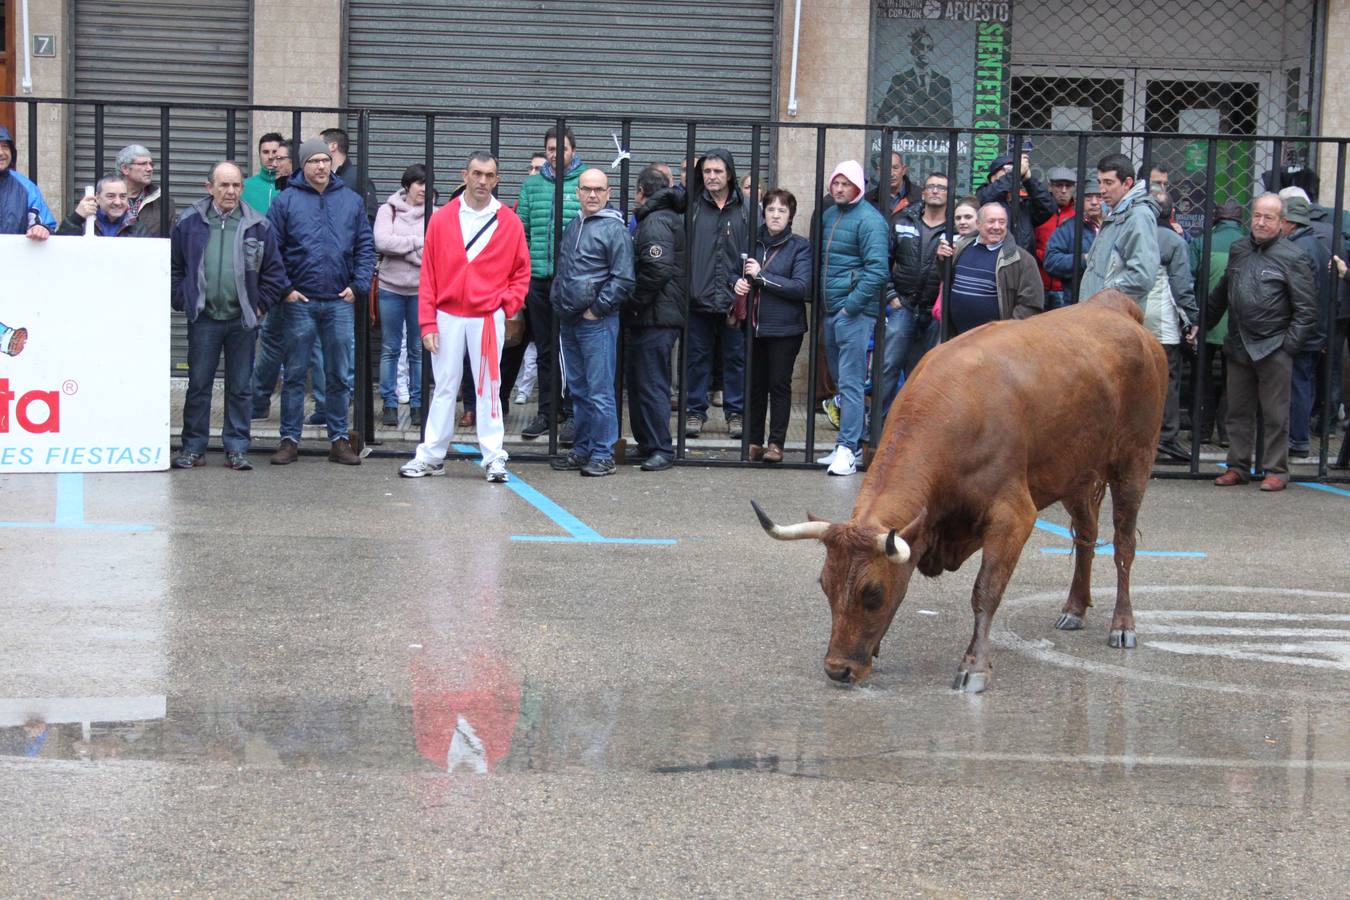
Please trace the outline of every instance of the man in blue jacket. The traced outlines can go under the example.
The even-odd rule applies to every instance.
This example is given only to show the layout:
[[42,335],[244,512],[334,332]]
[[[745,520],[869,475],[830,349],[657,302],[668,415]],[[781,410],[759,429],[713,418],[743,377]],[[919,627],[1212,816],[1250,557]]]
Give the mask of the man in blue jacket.
[[360,457],[350,442],[348,415],[351,391],[347,374],[353,365],[355,295],[369,293],[375,262],[373,237],[362,198],[332,173],[332,158],[323,139],[307,139],[297,152],[298,170],[290,179],[287,189],[274,200],[266,216],[275,232],[288,281],[281,292],[285,311],[286,352],[282,394],[279,448],[269,462],[282,466],[296,461],[303,420],[304,378],[316,335],[322,347],[326,393],[324,412],[330,444],[329,461],[347,465],[360,465]]
[[823,230],[822,281],[826,308],[825,329],[826,353],[830,374],[837,386],[840,399],[840,431],[834,451],[816,461],[827,466],[830,475],[853,476],[865,419],[863,391],[867,375],[866,366],[868,342],[881,306],[882,292],[888,280],[889,237],[886,219],[871,205],[862,203],[864,184],[862,165],[851,159],[836,166],[828,186],[833,203],[824,210],[820,223]]
[[228,160],[215,165],[205,186],[209,195],[188,207],[171,231],[171,302],[174,309],[187,314],[189,381],[183,412],[182,448],[172,465],[186,469],[202,466],[208,437],[213,379],[223,348],[225,364],[225,393],[223,438],[227,466],[237,471],[249,471],[251,383],[256,331],[263,314],[274,304],[287,279],[272,231],[265,218],[240,200],[243,187],[242,171]]
[[46,240],[56,229],[56,222],[46,204],[41,192],[33,182],[13,169],[16,152],[16,146],[7,128],[0,126],[0,234],[22,234],[34,240]]
[[558,471],[579,470],[583,476],[600,477],[616,473],[611,451],[619,436],[614,388],[620,307],[631,298],[635,284],[633,244],[622,215],[608,204],[610,189],[605,171],[591,167],[581,174],[577,184],[581,211],[564,229],[555,275],[550,290],[550,303],[559,320],[562,351],[567,364],[566,378],[574,403],[575,438],[572,452],[553,461],[552,467]]

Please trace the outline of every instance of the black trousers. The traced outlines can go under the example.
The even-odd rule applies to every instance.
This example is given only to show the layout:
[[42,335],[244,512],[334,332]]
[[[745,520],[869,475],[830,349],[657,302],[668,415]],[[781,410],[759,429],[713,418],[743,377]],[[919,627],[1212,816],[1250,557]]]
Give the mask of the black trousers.
[[[531,278],[525,303],[526,321],[526,332],[521,347],[533,340],[537,348],[539,414],[549,417],[552,410],[552,399],[554,395],[553,376],[554,363],[557,346],[552,339],[554,317],[549,298],[552,278]],[[572,406],[570,398],[563,394],[558,421],[563,421],[572,417]],[[567,384],[564,376],[561,385]],[[514,368],[519,369],[519,359]],[[510,382],[514,384],[514,374]]]
[[[748,402],[749,414],[748,427],[749,443],[763,446],[770,442],[782,447],[785,442],[791,407],[791,385],[795,361],[803,342],[803,334],[783,337],[755,337],[751,363],[751,395]],[[769,416],[767,443],[765,439],[765,418],[766,408]]]
[[1168,367],[1168,384],[1165,402],[1163,422],[1160,437],[1160,443],[1168,443],[1176,441],[1180,432],[1180,371],[1182,355],[1182,347],[1177,344],[1164,344]]
[[625,335],[624,365],[630,424],[637,444],[637,454],[644,458],[658,452],[668,457],[675,456],[670,429],[670,365],[673,346],[681,333],[679,328],[629,328]]

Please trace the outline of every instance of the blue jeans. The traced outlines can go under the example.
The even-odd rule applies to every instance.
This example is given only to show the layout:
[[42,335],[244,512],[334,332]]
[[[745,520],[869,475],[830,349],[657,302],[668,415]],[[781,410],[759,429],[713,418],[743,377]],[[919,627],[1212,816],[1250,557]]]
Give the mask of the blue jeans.
[[837,444],[857,453],[864,425],[864,387],[867,376],[867,359],[868,341],[875,326],[875,318],[868,315],[849,316],[843,310],[828,315],[825,322],[826,357],[830,374],[837,386],[840,409],[840,426]]
[[252,380],[252,413],[260,418],[268,413],[272,394],[279,376],[285,353],[284,313],[283,304],[279,303],[267,312],[262,321],[258,336],[256,358]]
[[709,402],[709,389],[713,367],[713,354],[718,328],[722,329],[723,355],[723,415],[743,414],[745,349],[743,329],[727,327],[725,314],[691,311],[688,324],[689,346],[687,358],[687,415],[695,415],[706,421]]
[[559,321],[562,350],[567,363],[567,384],[573,400],[573,414],[575,437],[572,453],[578,457],[595,461],[611,459],[613,446],[618,440],[617,408],[614,394],[619,316],[615,313],[597,321],[581,318],[574,321]]
[[324,406],[317,410],[324,413],[330,442],[348,437],[348,412],[351,394],[349,374],[354,351],[354,304],[339,300],[313,300],[284,304],[285,328],[287,336],[284,379],[282,391],[280,432],[281,438],[299,442],[304,416],[305,379],[316,338],[323,351]]
[[183,411],[182,444],[184,453],[201,454],[205,452],[210,430],[210,411],[214,376],[223,348],[224,354],[224,422],[222,437],[225,451],[246,453],[250,445],[250,423],[255,335],[253,330],[244,328],[241,317],[223,321],[213,319],[202,313],[188,327],[188,386]]
[[882,393],[882,415],[887,415],[900,387],[902,373],[906,378],[922,356],[937,343],[939,323],[929,314],[921,316],[915,310],[903,306],[897,310],[887,307],[887,314],[882,375],[882,383],[885,389]]
[[381,332],[380,391],[385,408],[397,407],[397,369],[406,327],[408,353],[410,407],[421,408],[422,352],[418,314],[418,297],[403,295],[380,288],[378,297]]
[[1311,447],[1310,420],[1317,390],[1316,381],[1317,362],[1321,351],[1304,351],[1294,354],[1290,391],[1289,446],[1294,449],[1307,450]]

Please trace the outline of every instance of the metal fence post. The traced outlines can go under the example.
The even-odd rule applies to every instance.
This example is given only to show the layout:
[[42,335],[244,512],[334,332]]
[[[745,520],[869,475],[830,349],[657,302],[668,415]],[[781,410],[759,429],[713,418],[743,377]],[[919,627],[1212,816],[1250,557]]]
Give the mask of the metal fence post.
[[[564,224],[564,184],[567,167],[566,156],[566,120],[560,116],[555,122],[554,201],[551,257],[553,278],[557,277]],[[562,386],[561,382],[563,366],[560,337],[560,321],[557,315],[550,315],[551,326],[548,338],[552,345],[551,413],[549,425],[549,456],[557,454],[559,446],[558,436],[559,424],[561,420]]]
[[822,277],[822,267],[824,183],[824,173],[826,146],[826,128],[816,127],[816,150],[813,223],[811,238],[812,263],[811,268],[811,285],[812,313],[808,344],[808,377],[806,415],[806,436],[805,463],[809,464],[814,461],[815,447],[815,413],[818,388],[818,366],[825,316]]
[[1073,260],[1072,274],[1066,301],[1076,303],[1080,301],[1080,289],[1083,265],[1082,241],[1083,235],[1083,221],[1087,174],[1087,135],[1081,132],[1077,139],[1077,166],[1078,188],[1076,192],[1074,222],[1071,249]]
[[111,174],[104,171],[106,165],[105,158],[105,106],[101,103],[96,103],[94,111],[95,115],[94,140],[94,154],[93,171],[91,175],[91,183],[96,183],[105,174]]
[[[1326,479],[1328,475],[1330,429],[1336,412],[1332,404],[1332,392],[1333,354],[1343,354],[1342,339],[1336,327],[1338,301],[1341,287],[1339,273],[1334,271],[1326,274],[1331,282],[1327,317],[1324,321],[1327,337],[1327,357],[1322,380],[1323,395],[1322,414],[1320,418],[1320,444],[1318,468],[1318,479]],[[1337,142],[1335,196],[1332,221],[1332,240],[1333,256],[1344,258],[1345,249],[1343,245],[1342,218],[1344,207],[1343,195],[1346,177],[1347,147],[1346,142]],[[1347,428],[1339,454],[1338,465],[1344,466],[1346,455],[1350,446],[1350,427]]]
[[[886,334],[888,315],[887,292],[884,284],[875,300],[876,317],[873,330],[873,347],[871,365],[871,387],[870,408],[870,422],[867,431],[868,454],[864,454],[863,462],[865,467],[870,456],[875,454],[880,440],[883,422],[883,406],[888,387],[883,382],[885,368]],[[892,154],[892,131],[884,127],[881,133],[881,152],[879,158],[878,191],[878,209],[886,223],[888,249],[892,238],[894,207],[891,197]],[[889,284],[890,259],[888,252],[887,268]]]
[[[160,133],[161,155],[160,183],[162,191],[167,191],[170,183],[170,107],[166,105],[160,107]],[[161,235],[166,237],[170,234],[172,211],[167,203],[159,203],[159,212]]]
[[[744,461],[749,459],[749,417],[752,401],[754,346],[754,291],[746,295],[746,320],[737,326],[743,328],[743,339],[742,434],[740,440],[740,459]],[[762,125],[754,123],[751,130],[750,193],[744,198],[745,208],[745,257],[755,256],[759,218],[759,172],[762,150]],[[740,185],[730,185],[731,190],[738,190]],[[744,274],[744,264],[740,275]]]
[[[614,450],[618,458],[620,449],[627,449],[624,437],[624,389],[625,355],[628,350],[621,318],[617,336],[614,394],[619,449]],[[620,163],[620,211],[626,225],[630,215],[629,200],[630,160],[626,156]],[[620,142],[624,151],[631,147],[631,119],[626,118],[621,121]],[[615,315],[622,315],[621,311],[615,311]]]
[[[1208,322],[1207,306],[1210,290],[1211,260],[1215,207],[1215,186],[1217,174],[1217,139],[1211,138],[1207,140],[1201,259],[1195,283],[1198,311],[1196,355],[1192,389],[1191,440],[1189,470],[1191,475],[1199,475],[1201,429],[1206,409],[1207,386],[1212,381],[1211,362],[1208,352],[1207,333],[1212,324]],[[1216,410],[1215,429],[1219,427]]]
[[[236,119],[235,115],[236,111],[232,106],[225,109],[226,125],[226,145],[224,157],[225,160],[234,160],[237,140],[236,129]],[[241,171],[247,167],[241,166]]]
[[38,176],[38,102],[33,100],[26,101],[28,131],[27,138],[28,151],[27,151],[28,177],[36,183]]
[[[677,430],[676,447],[676,458],[682,460],[686,458],[687,446],[686,426],[688,395],[688,347],[691,319],[694,313],[692,306],[692,281],[690,267],[687,261],[682,273],[685,296],[685,318],[681,331],[678,359],[678,379],[676,425]],[[696,122],[686,122],[686,140],[683,172],[687,183],[696,163],[695,149],[696,143]],[[687,259],[692,253],[694,212],[698,199],[686,192],[687,206],[684,219]]]
[[[367,441],[374,443],[374,421],[371,361],[371,326],[370,315],[371,293],[377,289],[373,279],[367,290],[355,297],[355,353],[358,369],[355,385],[354,407],[360,423],[361,436]],[[357,164],[357,185],[352,186],[363,202],[362,207],[364,213],[365,186],[368,180],[368,170],[370,112],[363,109],[358,113]]]
[[[424,166],[426,174],[426,181],[423,206],[424,210],[424,238],[429,227],[434,208],[435,182],[434,170],[435,154],[435,114],[426,114],[424,122]],[[422,343],[420,333],[407,335],[409,353],[420,352],[422,356],[421,378],[422,422],[419,429],[419,442],[425,441],[426,425],[431,404],[432,366],[431,352]],[[414,341],[418,343],[414,351]]]

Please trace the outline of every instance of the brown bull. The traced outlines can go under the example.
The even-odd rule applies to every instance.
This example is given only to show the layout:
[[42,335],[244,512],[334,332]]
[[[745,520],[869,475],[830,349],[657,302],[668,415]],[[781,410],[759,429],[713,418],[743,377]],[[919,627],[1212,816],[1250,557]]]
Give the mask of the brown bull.
[[992,323],[958,337],[925,356],[897,398],[848,523],[817,521],[778,527],[754,504],[764,530],[779,540],[820,539],[828,550],[819,580],[832,608],[832,631],[824,666],[829,677],[842,683],[866,679],[915,569],[930,577],[958,569],[977,549],[983,553],[972,596],[975,632],[960,664],[954,687],[969,692],[983,691],[991,675],[989,626],[1040,510],[1061,501],[1071,517],[1075,541],[1075,573],[1056,628],[1078,630],[1091,603],[1090,580],[1100,505],[1108,486],[1112,496],[1117,594],[1109,641],[1112,647],[1131,648],[1137,643],[1129,590],[1137,517],[1156,452],[1167,384],[1167,361],[1160,344],[1143,326],[1139,306],[1120,291],[1106,290],[1080,304],[1024,320]]

